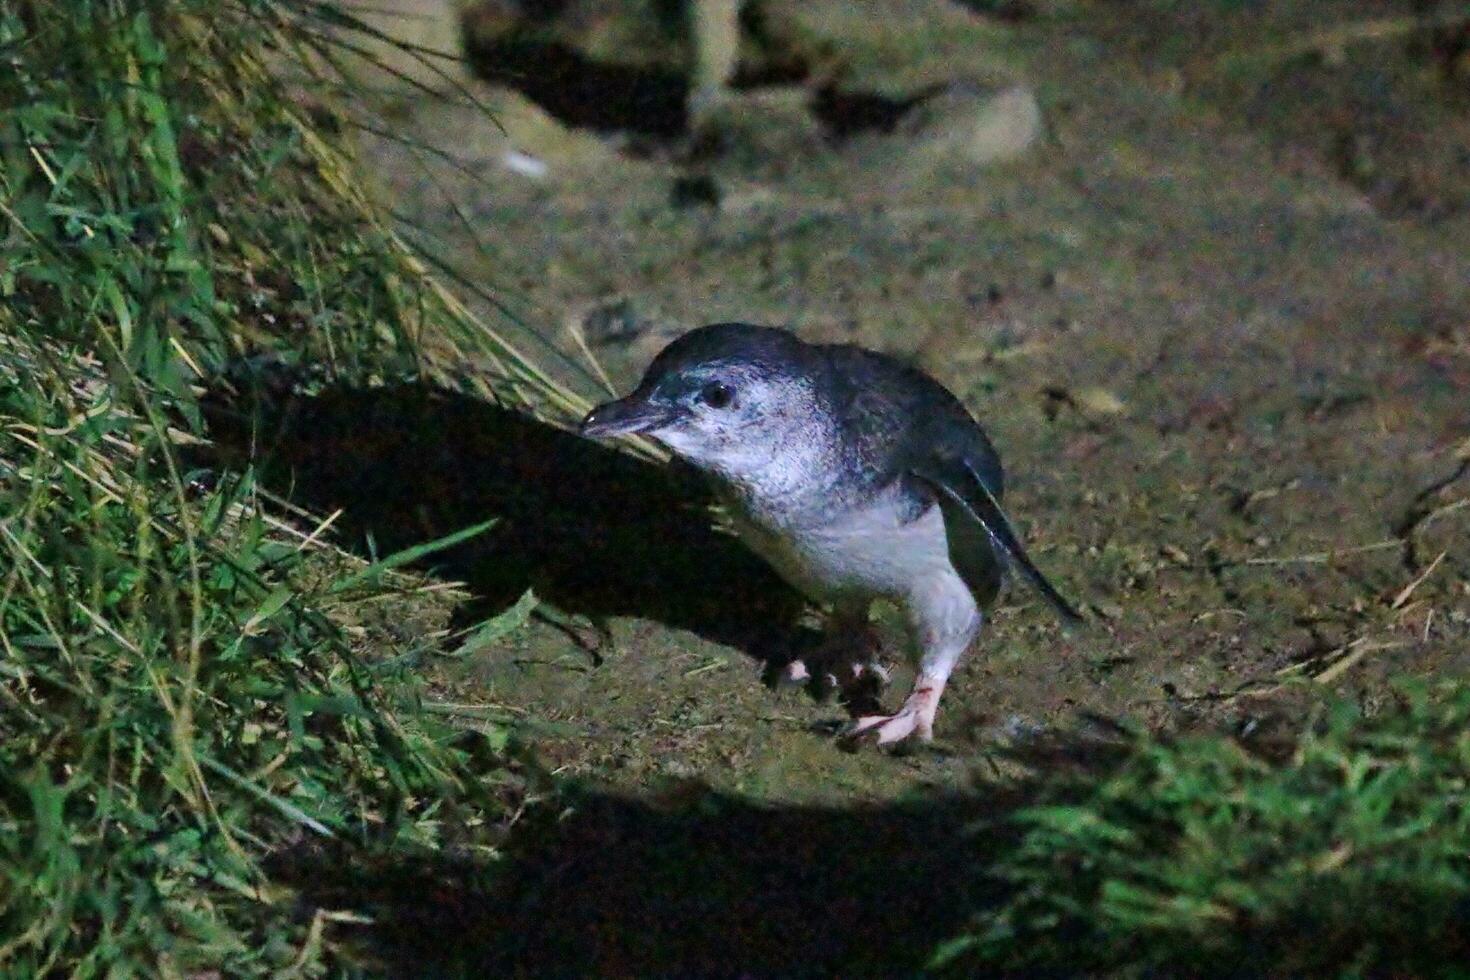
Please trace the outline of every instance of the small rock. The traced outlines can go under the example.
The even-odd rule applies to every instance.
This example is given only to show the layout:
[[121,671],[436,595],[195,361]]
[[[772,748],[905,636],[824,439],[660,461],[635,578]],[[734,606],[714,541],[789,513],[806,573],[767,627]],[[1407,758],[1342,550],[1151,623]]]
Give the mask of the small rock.
[[981,109],[963,144],[971,159],[978,163],[988,163],[1021,156],[1042,134],[1042,119],[1040,105],[1031,89],[1024,86],[1016,86],[993,96]]
[[661,766],[662,773],[666,776],[676,779],[694,779],[700,775],[698,768],[688,762],[677,759],[665,759]]
[[1178,564],[1183,565],[1189,565],[1191,560],[1189,554],[1179,547],[1172,544],[1166,543],[1161,549],[1163,555]]
[[646,331],[651,325],[637,314],[632,302],[625,297],[614,297],[597,303],[580,316],[580,327],[588,343],[593,346],[601,346],[612,343],[627,343]]
[[507,169],[515,173],[537,180],[544,179],[549,175],[549,167],[545,162],[529,154],[512,149],[506,151],[501,158],[502,165]]
[[975,82],[957,82],[936,92],[922,95],[902,117],[898,130],[913,142],[912,160],[942,165],[958,162],[966,166],[985,165],[1019,157],[1037,141],[1044,130],[1039,102],[1030,87],[1018,84],[998,91]]
[[970,161],[982,164],[1017,157],[1043,133],[1040,105],[1030,87],[1019,85],[997,91],[969,82],[959,82],[926,97],[906,119],[904,128],[933,146],[957,153]]
[[1092,419],[1100,419],[1120,415],[1126,413],[1126,406],[1120,397],[1105,388],[1097,387],[1087,387],[1070,392],[1069,397],[1073,405],[1085,416]]
[[1018,714],[1012,714],[1006,718],[1000,727],[1001,732],[1005,738],[1014,742],[1022,742],[1035,740],[1045,734],[1047,730],[1046,726],[1026,716]]

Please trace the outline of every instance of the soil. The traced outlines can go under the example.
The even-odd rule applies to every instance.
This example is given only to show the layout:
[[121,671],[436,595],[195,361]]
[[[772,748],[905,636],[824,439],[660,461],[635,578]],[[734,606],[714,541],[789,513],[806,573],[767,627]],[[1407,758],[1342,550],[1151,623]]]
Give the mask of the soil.
[[[846,718],[841,706],[762,681],[811,627],[797,600],[728,538],[707,532],[704,511],[685,477],[445,394],[391,407],[392,448],[315,485],[320,503],[361,501],[351,490],[397,484],[358,520],[357,531],[388,525],[418,498],[455,501],[418,524],[439,534],[497,513],[507,520],[481,548],[439,566],[477,601],[454,612],[460,623],[506,608],[529,586],[544,603],[526,627],[467,657],[429,665],[446,701],[496,705],[526,720],[525,735],[547,767],[631,808],[696,789],[748,807],[865,807],[958,790],[1001,765],[997,749],[1043,731],[1122,723],[1158,731],[1299,732],[1307,701],[1325,691],[1380,704],[1393,677],[1463,674],[1470,657],[1470,81],[1454,27],[1422,4],[957,3],[905,0],[880,7],[823,1],[772,6],[793,50],[820,50],[825,76],[750,85],[734,93],[700,134],[665,119],[638,132],[561,121],[510,89],[476,89],[502,111],[506,135],[474,112],[404,95],[396,116],[404,131],[442,145],[460,165],[429,167],[406,145],[375,141],[365,148],[396,210],[436,239],[443,254],[565,356],[521,340],[591,400],[631,384],[658,346],[679,329],[730,319],[786,325],[808,339],[857,343],[915,361],[961,396],[987,428],[1007,464],[1007,505],[1038,565],[1091,612],[1092,627],[1065,637],[1033,594],[1013,588],[944,695],[935,746],[897,755],[844,748],[830,733]],[[1040,107],[1042,129],[1023,151],[994,161],[960,138],[997,93],[1021,85]],[[546,166],[539,176],[506,167],[512,147]],[[883,616],[895,664],[903,662],[891,613]]]

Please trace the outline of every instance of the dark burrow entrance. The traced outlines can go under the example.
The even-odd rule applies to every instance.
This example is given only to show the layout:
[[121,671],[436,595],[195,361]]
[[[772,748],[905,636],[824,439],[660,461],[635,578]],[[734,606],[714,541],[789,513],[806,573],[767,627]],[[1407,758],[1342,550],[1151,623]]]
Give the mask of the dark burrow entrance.
[[[623,133],[664,143],[689,137],[692,123],[689,104],[693,83],[689,69],[673,63],[624,62],[592,57],[557,34],[554,19],[566,4],[550,4],[491,22],[472,16],[465,21],[466,57],[479,78],[518,91],[565,125],[605,133]],[[906,114],[937,91],[932,87],[912,94],[892,95],[844,86],[840,61],[812,56],[772,27],[757,4],[747,3],[740,10],[742,50],[730,87],[737,92],[803,84],[810,92],[809,109],[832,141],[838,142],[864,132],[890,133]],[[676,2],[671,18],[683,17]]]

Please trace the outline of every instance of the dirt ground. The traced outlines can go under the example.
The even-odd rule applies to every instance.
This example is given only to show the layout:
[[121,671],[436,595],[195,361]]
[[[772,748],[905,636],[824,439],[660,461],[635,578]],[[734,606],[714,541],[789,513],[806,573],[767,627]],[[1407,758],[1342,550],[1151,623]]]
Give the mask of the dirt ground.
[[[615,390],[626,390],[658,346],[679,329],[726,319],[788,325],[806,338],[862,344],[917,361],[961,396],[988,428],[1008,467],[1008,505],[1039,565],[1093,613],[1093,628],[1064,638],[1034,596],[1013,589],[958,672],[941,708],[937,748],[900,757],[843,750],[827,733],[843,719],[839,706],[763,685],[766,663],[787,655],[799,604],[727,538],[711,535],[684,479],[446,395],[349,408],[342,423],[358,433],[369,411],[381,453],[354,444],[304,483],[330,504],[374,488],[358,518],[369,531],[399,509],[452,499],[402,533],[441,531],[497,513],[506,518],[485,545],[444,570],[471,583],[473,616],[496,612],[532,586],[545,604],[527,627],[466,659],[433,666],[446,698],[524,716],[539,752],[556,771],[631,794],[692,780],[757,801],[851,804],[963,784],[995,744],[1097,716],[1167,729],[1207,726],[1250,733],[1298,723],[1304,677],[1374,703],[1390,675],[1459,672],[1470,663],[1470,480],[1470,79],[1451,32],[1395,3],[1274,5],[1269,13],[1227,5],[910,3],[770,5],[767,47],[822,54],[807,78],[756,79],[721,106],[710,134],[692,137],[657,94],[615,119],[565,109],[544,79],[526,90],[583,125],[570,127],[508,89],[473,83],[506,124],[502,134],[476,112],[403,95],[394,123],[451,156],[452,166],[409,144],[375,141],[366,148],[396,210],[433,236],[453,263],[566,355],[522,341],[592,400],[601,396],[577,333]],[[994,117],[997,92],[1040,107],[1040,131],[1027,143],[1026,114]],[[598,79],[611,102],[623,74]]]
[[[1309,699],[1325,690],[1380,704],[1394,675],[1444,676],[1470,667],[1470,70],[1465,26],[1422,4],[959,3],[922,0],[876,4],[766,3],[758,63],[697,134],[684,114],[678,64],[618,63],[558,41],[554,70],[517,77],[528,51],[471,46],[477,72],[519,79],[522,90],[473,82],[504,124],[409,93],[396,98],[391,121],[405,140],[365,142],[390,204],[521,326],[495,320],[590,400],[628,388],[659,346],[679,330],[722,319],[786,325],[808,339],[858,343],[916,361],[963,398],[989,430],[1007,465],[1008,506],[1039,566],[1092,613],[1092,628],[1065,638],[1035,596],[1012,589],[945,694],[934,747],[897,756],[838,744],[841,706],[765,684],[772,666],[815,635],[801,601],[731,539],[711,531],[697,486],[687,477],[464,397],[416,389],[330,394],[301,409],[303,440],[282,442],[297,496],[319,508],[347,506],[338,530],[386,550],[499,516],[485,540],[438,559],[438,574],[467,583],[464,601],[433,593],[408,607],[363,612],[405,639],[498,613],[531,588],[541,603],[527,625],[466,657],[424,660],[442,701],[513,718],[543,764],[589,793],[563,844],[530,861],[533,918],[589,933],[646,884],[641,852],[712,846],[701,863],[663,865],[654,875],[724,874],[744,860],[770,860],[802,909],[844,902],[841,876],[812,891],[801,853],[853,846],[846,833],[888,834],[896,861],[941,860],[945,817],[931,802],[1001,767],[999,750],[1048,731],[1127,724],[1254,736],[1301,731]],[[549,911],[547,883],[582,874],[592,902]],[[773,951],[788,938],[751,897],[750,917]],[[634,960],[630,972],[688,971],[689,960]],[[630,854],[620,879],[604,863],[613,845]],[[880,903],[857,910],[881,928],[892,910]],[[583,967],[621,972],[603,947]],[[730,817],[715,834],[699,799]]]

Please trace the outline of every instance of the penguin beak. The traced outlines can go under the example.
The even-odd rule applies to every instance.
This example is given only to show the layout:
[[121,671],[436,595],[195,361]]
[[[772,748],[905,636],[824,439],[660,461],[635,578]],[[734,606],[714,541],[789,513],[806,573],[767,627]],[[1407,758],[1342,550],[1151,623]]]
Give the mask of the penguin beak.
[[582,421],[578,429],[581,435],[592,438],[604,438],[648,432],[670,424],[680,413],[674,408],[652,404],[636,392],[625,398],[608,402],[596,407]]

